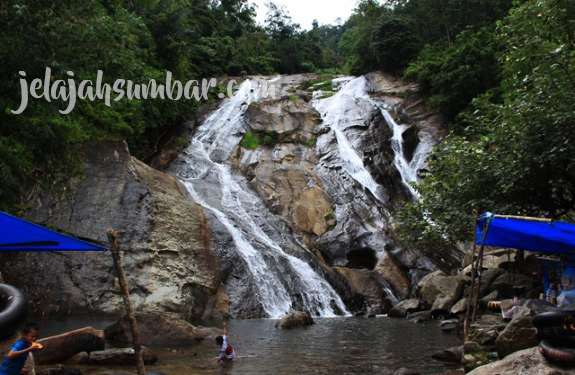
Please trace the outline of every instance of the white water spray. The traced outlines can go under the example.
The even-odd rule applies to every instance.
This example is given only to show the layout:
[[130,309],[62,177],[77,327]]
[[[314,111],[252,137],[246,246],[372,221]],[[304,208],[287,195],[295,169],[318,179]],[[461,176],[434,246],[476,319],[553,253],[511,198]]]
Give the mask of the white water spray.
[[[291,311],[296,303],[316,314],[323,316],[335,316],[337,312],[346,311],[343,303],[330,284],[316,273],[309,264],[294,256],[286,253],[270,233],[266,232],[262,227],[272,225],[274,219],[269,215],[262,219],[258,217],[267,210],[261,199],[250,188],[245,178],[233,173],[232,169],[226,162],[241,139],[243,132],[242,118],[249,103],[259,99],[262,94],[262,81],[247,80],[240,87],[236,95],[223,103],[219,109],[206,119],[198,129],[185,153],[185,163],[187,167],[180,170],[178,177],[183,181],[195,201],[211,212],[225,228],[233,240],[236,249],[253,281],[252,285],[265,313],[270,317],[277,318]],[[294,294],[299,299],[294,302]],[[280,274],[285,282],[279,279]]]

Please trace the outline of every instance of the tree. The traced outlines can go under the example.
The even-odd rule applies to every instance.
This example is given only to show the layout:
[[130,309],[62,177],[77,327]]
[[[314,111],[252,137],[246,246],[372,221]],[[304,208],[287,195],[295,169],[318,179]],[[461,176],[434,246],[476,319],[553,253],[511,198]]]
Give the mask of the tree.
[[[514,9],[500,26],[498,38],[505,48],[501,57],[504,93],[502,101],[492,101],[490,95],[486,94],[473,101],[473,109],[461,115],[466,126],[462,135],[453,135],[434,152],[429,164],[431,173],[418,188],[422,196],[419,219],[403,215],[401,227],[407,230],[416,227],[410,220],[425,224],[432,220],[435,228],[441,230],[452,241],[467,240],[471,237],[469,219],[473,209],[510,214],[551,217],[559,219],[572,217],[575,201],[575,68],[573,61],[575,48],[573,36],[575,13],[575,3],[558,0],[528,1]],[[406,212],[414,212],[414,208],[406,208]]]
[[399,16],[390,12],[384,12],[373,27],[371,47],[373,49],[379,68],[385,71],[395,74],[402,72],[407,67],[409,63],[415,59],[421,48],[421,43],[415,31],[415,24],[411,19]]
[[[405,78],[418,81],[424,90],[431,95],[429,103],[432,107],[443,114],[449,121],[453,121],[460,112],[466,109],[474,98],[491,90],[495,95],[501,81],[501,75],[497,55],[502,48],[494,32],[489,28],[483,28],[476,32],[469,28],[458,35],[456,42],[450,46],[446,47],[437,44],[427,46],[405,72]],[[451,127],[459,132],[456,124]]]
[[358,75],[366,73],[372,70],[377,70],[379,65],[372,43],[373,43],[374,27],[382,13],[388,11],[386,8],[371,0],[364,0],[360,2],[352,15],[345,24],[346,31],[342,36],[339,45],[340,50],[346,61],[346,69],[352,74]]

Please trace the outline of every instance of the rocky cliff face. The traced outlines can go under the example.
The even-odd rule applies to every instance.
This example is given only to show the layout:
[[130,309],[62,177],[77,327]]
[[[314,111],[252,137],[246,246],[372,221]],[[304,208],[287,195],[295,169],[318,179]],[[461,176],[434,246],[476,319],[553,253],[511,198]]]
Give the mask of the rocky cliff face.
[[[120,246],[133,302],[140,309],[178,312],[184,315],[225,315],[229,306],[216,304],[220,282],[217,256],[210,248],[211,236],[203,209],[190,198],[180,182],[167,174],[159,172],[132,158],[124,142],[108,142],[92,145],[85,145],[78,149],[85,161],[84,174],[70,182],[65,191],[42,191],[37,193],[26,216],[38,222],[51,225],[78,236],[105,243],[107,228],[113,228],[119,232]],[[22,288],[28,296],[36,312],[69,314],[84,311],[114,312],[123,310],[123,304],[113,270],[111,254],[107,252],[96,253],[82,252],[38,252],[34,253],[14,253],[6,261],[3,272],[6,282]]]
[[[392,213],[399,203],[414,198],[397,166],[397,152],[409,163],[420,155],[419,145],[436,143],[443,135],[438,120],[413,94],[415,88],[375,72],[361,79],[339,81],[345,88],[331,98],[315,99],[307,88],[314,75],[286,76],[274,81],[279,94],[272,98],[251,98],[249,103],[240,100],[227,118],[207,119],[199,129],[215,126],[214,130],[201,133],[172,164],[164,174],[132,158],[124,143],[106,143],[82,146],[79,150],[85,162],[85,173],[67,186],[65,191],[37,192],[25,217],[104,243],[109,226],[119,232],[132,300],[138,309],[178,312],[184,317],[254,317],[270,315],[269,296],[261,296],[261,286],[267,283],[271,293],[285,294],[285,304],[277,311],[304,307],[314,302],[318,313],[327,310],[342,313],[341,308],[318,278],[327,280],[350,312],[386,312],[394,303],[413,294],[422,276],[437,269],[460,265],[461,254],[455,251],[444,254],[426,254],[425,249],[402,249],[394,235]],[[17,253],[6,262],[5,280],[23,289],[40,312],[72,313],[85,310],[114,312],[122,308],[109,253]],[[247,130],[263,140],[254,150],[241,147],[238,143]],[[312,276],[314,291],[301,279],[311,272],[319,276]],[[279,270],[272,272],[252,269],[256,257],[258,265]],[[393,119],[405,124],[398,138]],[[424,171],[424,163],[412,169]],[[254,233],[265,238],[248,237]],[[250,255],[241,252],[250,247]],[[200,146],[206,153],[198,155]]]

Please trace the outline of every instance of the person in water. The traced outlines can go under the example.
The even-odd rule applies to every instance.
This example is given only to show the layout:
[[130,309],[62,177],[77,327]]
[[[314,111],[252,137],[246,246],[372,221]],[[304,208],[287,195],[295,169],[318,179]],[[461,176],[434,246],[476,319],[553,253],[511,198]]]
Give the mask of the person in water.
[[43,348],[42,344],[36,342],[38,335],[39,327],[34,323],[27,323],[22,330],[22,337],[13,345],[0,366],[0,375],[13,375],[28,374],[28,369],[25,365],[29,353]]
[[216,344],[220,347],[219,352],[218,359],[217,363],[226,362],[232,362],[235,356],[235,352],[231,345],[229,344],[227,323],[225,321],[223,324],[223,335],[218,335],[215,339]]

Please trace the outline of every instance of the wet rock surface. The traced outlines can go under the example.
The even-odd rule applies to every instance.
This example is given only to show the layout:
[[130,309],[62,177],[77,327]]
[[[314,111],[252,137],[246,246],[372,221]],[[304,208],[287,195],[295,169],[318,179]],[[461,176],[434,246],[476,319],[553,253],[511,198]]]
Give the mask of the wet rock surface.
[[[150,346],[171,345],[179,346],[184,345],[194,345],[203,340],[207,333],[195,327],[186,321],[181,319],[175,314],[151,312],[149,313],[136,313],[136,319],[139,330],[141,344]],[[126,315],[114,323],[104,329],[106,339],[127,343],[132,343],[131,329]]]
[[[124,267],[131,290],[131,298],[134,305],[149,310],[178,312],[185,316],[193,302],[199,316],[205,307],[200,304],[216,293],[220,282],[217,256],[210,247],[211,237],[204,210],[191,199],[179,181],[169,175],[159,172],[132,158],[123,142],[105,142],[82,146],[79,150],[85,166],[83,175],[71,181],[64,194],[51,194],[45,191],[38,192],[26,216],[30,219],[65,230],[78,236],[106,244],[106,232],[109,227],[118,231]],[[4,272],[6,281],[19,287],[28,296],[33,312],[70,314],[91,311],[112,313],[123,310],[123,303],[115,276],[110,252],[64,252],[55,254],[45,252],[17,253],[3,266],[11,272]]]
[[78,353],[83,352],[89,352],[101,350],[105,349],[105,342],[104,331],[88,327],[37,340],[44,346],[42,350],[34,351],[34,357],[37,364],[57,364]]

